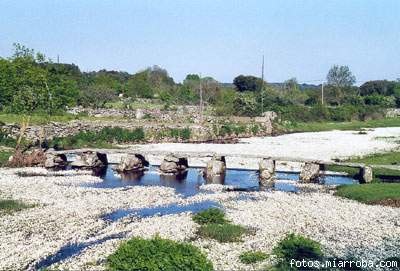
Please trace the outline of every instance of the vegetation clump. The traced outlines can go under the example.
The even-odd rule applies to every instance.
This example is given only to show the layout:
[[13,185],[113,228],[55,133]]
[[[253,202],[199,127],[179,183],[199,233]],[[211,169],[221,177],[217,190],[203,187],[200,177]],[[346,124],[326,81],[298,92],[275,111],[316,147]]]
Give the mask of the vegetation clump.
[[247,251],[239,255],[239,257],[240,261],[245,264],[253,264],[262,261],[266,260],[268,258],[268,254],[265,253],[261,251]]
[[318,260],[322,258],[323,254],[322,255],[321,247],[319,243],[313,240],[303,236],[291,233],[281,240],[273,250],[274,254],[279,258],[286,261],[290,261],[292,259],[299,261],[302,261],[303,259],[312,260]]
[[229,222],[225,217],[224,212],[217,208],[210,208],[206,210],[201,212],[192,217],[194,221],[201,225],[197,232],[197,235],[206,238],[210,238],[216,240],[220,242],[234,242],[241,241],[241,236],[249,231],[244,227],[239,225],[235,225]]
[[287,235],[281,240],[278,243],[273,250],[274,255],[277,257],[277,263],[268,270],[283,271],[283,270],[287,271],[292,270],[316,270],[319,268],[310,267],[308,268],[304,266],[300,268],[298,268],[292,264],[294,261],[298,262],[302,262],[304,259],[307,263],[308,261],[315,262],[323,260],[323,254],[321,249],[321,245],[317,242],[304,236],[298,235],[292,233]]
[[246,233],[248,231],[242,226],[229,223],[225,223],[223,224],[206,224],[201,226],[198,231],[198,235],[205,238],[210,238],[218,241],[223,243],[228,242],[234,242],[241,241],[241,239],[242,235]]
[[157,237],[148,240],[135,237],[124,243],[111,255],[107,259],[108,270],[141,270],[154,271],[183,270],[206,271],[213,270],[212,264],[200,250],[192,245],[187,243],[181,243]]
[[0,215],[3,214],[9,214],[18,211],[28,208],[32,207],[32,205],[26,204],[22,202],[17,200],[7,199],[0,199]]
[[197,223],[202,225],[205,224],[223,224],[227,222],[224,212],[218,208],[210,208],[206,210],[201,212],[200,212],[193,216],[193,220]]

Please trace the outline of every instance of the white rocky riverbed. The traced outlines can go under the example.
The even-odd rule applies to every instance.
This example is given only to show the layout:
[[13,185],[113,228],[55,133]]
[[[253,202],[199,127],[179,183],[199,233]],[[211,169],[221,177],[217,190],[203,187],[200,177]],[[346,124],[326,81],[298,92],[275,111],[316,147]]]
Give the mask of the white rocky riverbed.
[[[299,133],[289,134],[274,137],[250,138],[240,139],[238,144],[213,144],[209,143],[199,144],[175,143],[168,143],[137,145],[130,146],[131,149],[140,152],[196,152],[215,152],[239,157],[227,157],[227,166],[231,168],[258,168],[257,164],[259,159],[240,158],[241,155],[249,155],[298,158],[307,159],[322,160],[326,161],[339,158],[340,159],[356,156],[361,156],[373,153],[390,151],[399,147],[400,127],[391,127],[389,128],[383,128],[365,129],[362,134],[357,131],[336,131]],[[206,160],[189,158],[189,164],[192,166],[204,166]],[[156,155],[149,157],[151,163],[159,163],[162,157]]]
[[[88,175],[84,172],[68,171],[55,174],[39,168],[32,169],[1,169],[0,174],[0,197],[20,200],[37,206],[13,214],[0,216],[0,270],[32,269],[40,260],[56,253],[66,244],[83,243],[99,240],[117,234],[126,234],[123,239],[113,239],[87,247],[81,253],[52,266],[65,270],[103,270],[106,257],[114,251],[121,241],[132,236],[149,237],[157,235],[175,240],[189,240],[204,251],[218,270],[247,270],[254,267],[241,264],[238,259],[239,254],[248,250],[262,250],[269,253],[278,240],[289,232],[301,233],[320,242],[328,255],[343,256],[350,255],[354,257],[375,260],[397,255],[400,244],[400,208],[370,206],[335,197],[328,191],[317,189],[318,192],[297,194],[281,192],[247,192],[251,199],[237,199],[239,192],[224,192],[216,186],[210,188],[216,193],[210,194],[199,194],[186,198],[176,195],[172,188],[139,186],[109,189],[82,187],[77,185],[83,182],[101,182],[100,178]],[[137,208],[150,207],[175,203],[185,204],[204,200],[213,200],[218,202],[225,208],[228,218],[235,223],[252,228],[255,233],[244,237],[243,242],[222,244],[213,241],[194,238],[197,226],[191,219],[190,213],[185,213],[139,219],[135,217],[125,217],[114,222],[107,222],[100,216],[122,208]],[[21,172],[33,173],[39,176],[21,177]]]

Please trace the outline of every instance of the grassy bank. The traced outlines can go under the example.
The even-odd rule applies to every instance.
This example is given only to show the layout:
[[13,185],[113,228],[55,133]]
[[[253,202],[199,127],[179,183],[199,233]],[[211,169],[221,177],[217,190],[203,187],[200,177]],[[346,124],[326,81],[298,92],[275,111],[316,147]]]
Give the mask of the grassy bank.
[[377,204],[398,207],[400,207],[400,184],[396,183],[371,183],[373,184],[355,185],[347,185],[339,186],[336,191],[335,195],[368,204]]
[[351,162],[355,162],[368,164],[373,165],[400,165],[400,152],[394,151],[396,152],[380,153],[374,154],[362,157],[355,157],[348,160]]
[[293,123],[293,122],[282,125],[281,129],[288,132],[316,132],[320,131],[341,130],[358,130],[364,128],[390,127],[395,127],[400,126],[400,118],[386,118],[382,119],[363,121],[341,122],[313,122]]

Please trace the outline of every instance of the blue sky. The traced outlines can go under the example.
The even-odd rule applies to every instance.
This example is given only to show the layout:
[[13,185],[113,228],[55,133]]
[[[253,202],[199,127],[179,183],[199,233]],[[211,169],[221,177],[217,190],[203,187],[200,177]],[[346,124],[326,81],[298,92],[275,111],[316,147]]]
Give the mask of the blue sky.
[[109,0],[66,0],[62,1],[54,0],[0,0],[0,57],[10,56],[13,42],[19,42],[44,53],[55,60],[58,53],[62,62],[78,64],[83,71],[103,69],[124,70],[132,73],[155,64],[167,69],[176,81],[181,81],[187,73],[202,73],[223,82],[231,82],[234,77],[240,74],[260,75],[261,59],[265,54],[265,78],[271,82],[279,82],[295,76],[299,82],[312,82],[325,78],[328,70],[334,64],[348,65],[359,81],[374,79],[394,79],[400,77],[400,0],[245,0],[241,1],[203,0],[157,0]]

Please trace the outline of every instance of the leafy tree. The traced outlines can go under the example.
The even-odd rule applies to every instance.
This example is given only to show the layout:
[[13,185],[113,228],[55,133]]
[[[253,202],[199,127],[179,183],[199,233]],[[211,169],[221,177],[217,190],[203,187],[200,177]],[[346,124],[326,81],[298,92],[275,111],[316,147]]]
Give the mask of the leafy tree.
[[153,90],[150,84],[149,75],[147,71],[143,71],[135,74],[127,81],[126,92],[127,95],[131,97],[152,98],[153,98],[154,94]]
[[396,82],[384,80],[376,80],[374,81],[369,81],[360,86],[360,94],[364,96],[367,95],[371,95],[376,94],[388,96],[394,94],[396,86]]
[[262,87],[263,82],[262,79],[259,78],[254,76],[249,76],[239,75],[234,79],[233,83],[238,91],[240,92],[249,91],[260,91]]
[[351,86],[355,83],[356,79],[354,75],[353,75],[348,66],[342,66],[334,65],[329,71],[327,75],[327,80],[328,84],[339,88]]
[[253,93],[240,93],[236,98],[234,102],[234,106],[235,114],[241,116],[249,116],[253,117],[258,115],[259,111],[258,104]]
[[116,99],[117,95],[115,90],[106,85],[92,85],[83,91],[81,99],[81,104],[85,106],[86,107],[92,107],[99,108],[104,107],[107,102],[110,102]]
[[220,116],[227,115],[233,115],[235,112],[234,101],[235,101],[238,94],[234,89],[228,88],[223,88],[217,95],[215,101],[215,113]]

